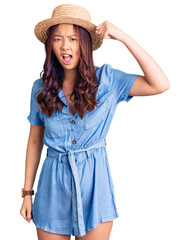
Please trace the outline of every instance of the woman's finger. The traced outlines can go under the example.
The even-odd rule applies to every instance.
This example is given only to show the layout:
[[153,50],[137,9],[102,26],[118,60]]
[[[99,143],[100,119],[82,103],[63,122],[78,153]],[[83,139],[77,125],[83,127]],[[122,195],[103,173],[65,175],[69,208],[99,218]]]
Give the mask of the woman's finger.
[[99,29],[104,23],[104,22],[96,26],[96,29]]
[[20,213],[26,221],[27,219],[27,210],[23,208],[24,209],[21,209]]
[[31,220],[31,209],[27,209],[27,221],[30,222]]

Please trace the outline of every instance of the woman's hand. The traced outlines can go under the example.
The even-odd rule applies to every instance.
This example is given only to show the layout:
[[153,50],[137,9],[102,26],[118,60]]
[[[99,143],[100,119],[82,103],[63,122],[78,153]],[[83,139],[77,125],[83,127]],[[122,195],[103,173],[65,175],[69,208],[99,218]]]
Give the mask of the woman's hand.
[[20,213],[24,218],[24,219],[30,223],[30,222],[32,218],[32,196],[30,195],[26,195],[23,200],[23,203],[21,208]]
[[96,29],[96,33],[100,35],[102,38],[109,39],[121,40],[124,34],[125,34],[122,30],[118,28],[109,21],[107,20],[97,26]]

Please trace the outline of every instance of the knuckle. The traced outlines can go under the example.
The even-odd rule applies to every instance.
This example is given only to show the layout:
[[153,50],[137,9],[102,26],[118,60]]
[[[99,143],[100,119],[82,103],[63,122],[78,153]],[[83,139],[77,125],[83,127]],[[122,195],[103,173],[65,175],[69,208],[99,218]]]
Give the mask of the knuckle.
[[22,210],[24,209],[20,210],[20,214],[23,215],[24,214],[24,210]]

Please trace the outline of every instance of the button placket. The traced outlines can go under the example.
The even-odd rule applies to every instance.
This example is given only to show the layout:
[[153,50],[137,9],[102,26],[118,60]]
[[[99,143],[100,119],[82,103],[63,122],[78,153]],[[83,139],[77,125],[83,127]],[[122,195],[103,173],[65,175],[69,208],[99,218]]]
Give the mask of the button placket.
[[71,121],[71,128],[72,132],[71,139],[73,148],[74,149],[72,150],[77,149],[77,127],[76,120],[72,118]]

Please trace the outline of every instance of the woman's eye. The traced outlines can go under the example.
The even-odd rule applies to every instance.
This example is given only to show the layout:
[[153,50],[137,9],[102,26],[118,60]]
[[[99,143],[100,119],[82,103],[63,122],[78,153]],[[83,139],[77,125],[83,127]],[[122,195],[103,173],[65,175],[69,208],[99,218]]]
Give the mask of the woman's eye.
[[71,38],[71,40],[77,40],[75,38]]
[[54,39],[54,41],[58,41],[62,39]]

